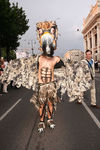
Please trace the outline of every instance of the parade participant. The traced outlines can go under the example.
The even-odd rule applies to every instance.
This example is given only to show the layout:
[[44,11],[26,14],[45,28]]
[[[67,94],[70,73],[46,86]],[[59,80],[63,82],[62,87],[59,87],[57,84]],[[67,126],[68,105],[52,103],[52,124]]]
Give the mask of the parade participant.
[[98,71],[100,74],[100,61],[98,61]]
[[[0,74],[1,76],[5,67],[5,65],[3,57],[1,57],[0,62]],[[2,83],[0,83],[0,90],[1,92],[2,93],[2,89],[3,89],[3,93],[7,93],[7,83],[6,85],[5,81]],[[1,96],[3,95],[1,93]]]
[[0,59],[0,75],[1,75],[5,66],[4,64],[4,60],[2,56]]
[[[86,63],[87,66],[88,64],[88,68],[90,72],[91,78],[91,82],[92,80],[91,85],[90,91],[91,95],[91,107],[98,108],[100,108],[100,107],[96,105],[96,94],[95,81],[95,69],[94,60],[92,58],[92,51],[90,50],[86,50],[85,55],[86,53],[86,59],[82,60]],[[82,101],[82,99],[78,100],[79,103],[83,102]]]
[[[39,102],[39,107],[40,121],[38,125],[38,131],[41,132],[45,127],[45,122],[44,118],[46,117],[47,114],[47,124],[51,127],[49,128],[54,128],[55,125],[52,116],[52,114],[54,110],[54,107],[56,107],[56,104],[58,100],[56,86],[54,79],[54,68],[56,64],[56,67],[59,63],[60,67],[65,65],[63,63],[58,56],[53,56],[54,52],[54,51],[56,48],[57,30],[57,25],[54,23],[56,22],[41,22],[37,24],[37,28],[38,36],[40,44],[40,48],[43,52],[41,56],[39,56],[39,60],[38,69],[39,69],[38,74],[38,94],[37,92],[38,97],[33,96],[32,100],[31,98],[31,103],[33,99],[33,103],[34,101],[34,97],[37,102],[37,97]],[[51,31],[49,32],[48,33],[48,28]]]
[[40,120],[39,124],[38,125],[38,129],[39,133],[43,132],[45,128],[45,124],[46,122],[49,126],[52,130],[55,126],[55,124],[53,120],[53,115],[54,110],[56,110],[57,103],[59,100],[57,93],[58,90],[61,89],[61,100],[67,89],[67,93],[69,97],[69,101],[73,101],[81,97],[79,96],[83,94],[83,92],[89,89],[91,84],[90,82],[91,80],[89,72],[87,66],[85,66],[82,61],[82,63],[76,65],[72,64],[68,60],[68,59],[61,58],[57,56],[53,56],[55,49],[56,51],[57,45],[58,29],[55,21],[47,21],[43,22],[40,22],[36,24],[37,34],[38,32],[38,38],[40,45],[40,49],[42,53],[41,55],[33,56],[32,56],[28,58],[24,58],[13,60],[9,63],[5,69],[3,75],[2,74],[1,79],[2,83],[5,79],[7,84],[9,84],[13,79],[14,84],[18,87],[22,86],[27,88],[30,89],[32,88],[34,92],[32,97],[30,100],[35,106],[39,112]]
[[[4,66],[4,62],[2,58],[0,58],[0,77],[2,74]],[[2,83],[0,81],[0,96],[2,96]]]
[[[7,84],[4,80],[3,85],[3,93],[8,93],[7,88]],[[8,63],[5,59],[4,62],[4,67],[6,67]]]

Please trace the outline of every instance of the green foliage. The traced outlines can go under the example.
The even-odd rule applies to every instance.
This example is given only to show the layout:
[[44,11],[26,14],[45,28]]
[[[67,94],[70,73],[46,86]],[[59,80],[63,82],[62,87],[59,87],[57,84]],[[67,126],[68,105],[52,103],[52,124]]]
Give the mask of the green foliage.
[[[15,50],[10,50],[9,55],[9,60],[17,59],[16,58],[16,54]],[[7,58],[6,48],[2,48],[2,56],[4,59],[8,59]]]
[[10,50],[10,52],[9,56],[10,60],[16,59],[16,54],[14,50]]
[[26,18],[25,11],[21,8],[23,7],[19,8],[18,7],[18,3],[14,4],[13,2],[12,6],[9,1],[10,0],[0,0],[0,48],[5,47],[7,48],[7,54],[9,54],[10,50],[15,49],[15,51],[18,46],[19,46],[19,42],[18,41],[23,34],[27,31],[29,27],[28,24],[29,20],[27,19]]
[[6,48],[2,48],[2,56],[5,60],[7,57],[6,52]]
[[9,19],[10,9],[10,5],[9,1],[4,0],[0,0],[0,47],[6,46],[5,45],[5,41],[6,43],[7,36],[9,33]]

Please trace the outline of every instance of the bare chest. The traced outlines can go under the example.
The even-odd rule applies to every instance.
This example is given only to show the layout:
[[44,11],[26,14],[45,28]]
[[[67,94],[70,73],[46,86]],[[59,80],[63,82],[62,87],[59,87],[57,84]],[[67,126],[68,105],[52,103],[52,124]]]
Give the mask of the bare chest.
[[39,68],[46,68],[53,69],[56,63],[54,59],[53,58],[47,59],[42,58],[41,60],[40,58],[39,64]]
[[39,82],[42,83],[46,83],[50,82],[54,80],[54,76],[53,73],[54,67],[56,63],[56,61],[52,58],[46,58],[48,59],[44,58],[41,58],[39,61]]

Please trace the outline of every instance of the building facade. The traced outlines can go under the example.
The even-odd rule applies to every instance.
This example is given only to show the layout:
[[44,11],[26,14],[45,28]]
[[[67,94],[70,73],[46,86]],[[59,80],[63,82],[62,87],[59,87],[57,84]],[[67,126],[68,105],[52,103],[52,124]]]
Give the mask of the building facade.
[[94,7],[93,5],[92,7],[89,14],[88,14],[87,18],[83,20],[83,28],[82,33],[84,37],[84,49],[87,50],[85,49],[90,49],[92,51],[93,59],[96,61],[100,61],[100,0],[97,0],[97,1]]
[[82,61],[80,60],[84,59],[84,52],[80,51],[82,50],[76,49],[71,49],[73,50],[68,50],[65,55],[65,59],[68,55],[70,59],[70,60],[74,62],[75,61]]

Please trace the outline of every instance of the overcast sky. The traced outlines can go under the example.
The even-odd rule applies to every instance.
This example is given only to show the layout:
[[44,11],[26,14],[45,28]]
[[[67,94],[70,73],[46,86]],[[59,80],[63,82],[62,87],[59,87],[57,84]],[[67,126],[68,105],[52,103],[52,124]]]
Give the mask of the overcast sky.
[[[83,41],[83,37],[81,32],[83,23],[83,18],[86,18],[91,8],[91,5],[95,5],[96,1],[97,0],[10,0],[11,4],[13,1],[14,3],[18,2],[19,8],[22,7],[25,12],[27,16],[27,19],[29,19],[29,25],[30,27],[28,31],[22,37],[22,39],[20,45],[20,49],[26,48],[30,48],[31,46],[31,42],[28,42],[34,39],[36,42],[36,44],[34,44],[35,52],[36,53],[38,53],[39,52],[38,47],[39,47],[38,42],[36,38],[36,23],[40,21],[50,20],[52,21],[56,20],[56,22],[58,26],[58,32],[59,32],[61,36],[58,37],[58,50],[56,50],[56,54],[60,56],[60,55],[63,56],[67,50],[72,49],[81,49],[82,51],[84,50]],[[80,32],[77,32],[77,28],[81,29],[80,30]]]

